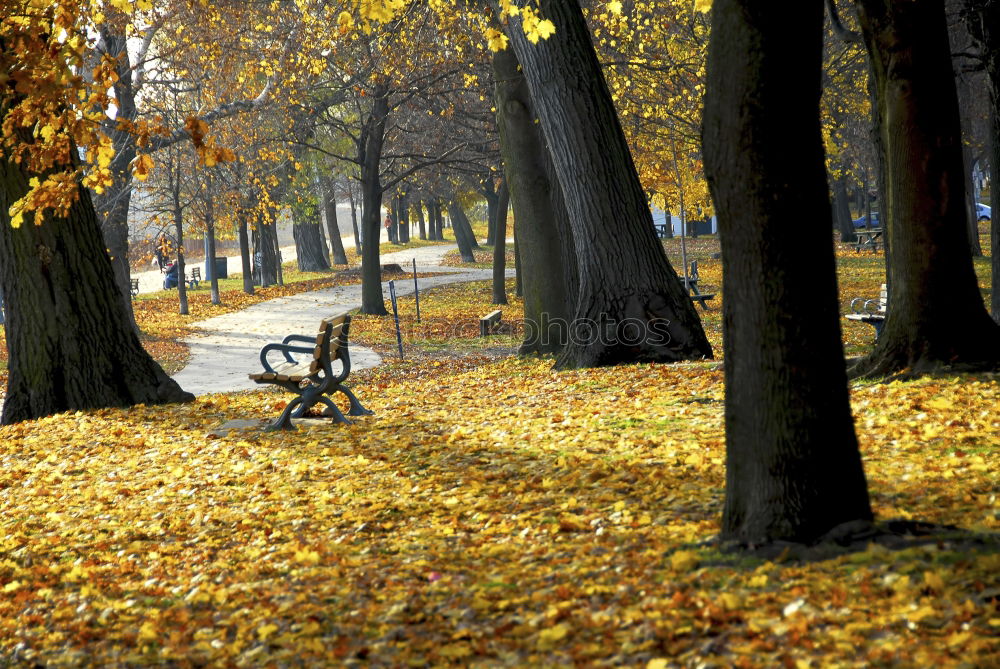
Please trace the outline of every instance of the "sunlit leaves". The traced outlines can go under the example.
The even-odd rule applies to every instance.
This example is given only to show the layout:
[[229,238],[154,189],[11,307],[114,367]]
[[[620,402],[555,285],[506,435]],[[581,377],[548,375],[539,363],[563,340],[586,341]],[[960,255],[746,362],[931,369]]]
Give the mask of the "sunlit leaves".
[[489,49],[494,52],[503,50],[507,47],[508,39],[503,32],[489,27],[486,31],[486,36]]

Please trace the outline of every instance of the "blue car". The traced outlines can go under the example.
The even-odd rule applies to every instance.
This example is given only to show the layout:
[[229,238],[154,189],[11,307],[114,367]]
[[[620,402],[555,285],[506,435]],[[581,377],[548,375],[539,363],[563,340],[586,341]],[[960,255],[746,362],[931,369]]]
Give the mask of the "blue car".
[[[863,228],[868,227],[866,218],[867,217],[863,216],[853,220],[853,228]],[[880,227],[880,221],[878,212],[871,212],[872,220],[871,227]]]
[[991,207],[987,205],[980,203],[976,203],[976,213],[978,221],[983,222],[991,220]]

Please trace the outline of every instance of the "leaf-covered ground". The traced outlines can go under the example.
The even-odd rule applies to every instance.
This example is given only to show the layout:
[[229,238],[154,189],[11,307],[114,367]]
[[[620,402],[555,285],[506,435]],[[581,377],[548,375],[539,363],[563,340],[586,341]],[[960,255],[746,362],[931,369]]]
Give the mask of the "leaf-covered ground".
[[[0,428],[0,663],[66,666],[206,665],[227,666],[515,666],[618,665],[645,667],[997,666],[1000,661],[1000,558],[995,547],[957,536],[896,552],[880,547],[809,563],[734,556],[702,544],[716,534],[724,487],[721,372],[715,363],[630,366],[556,373],[548,360],[511,358],[517,334],[481,339],[461,333],[490,307],[488,283],[458,285],[423,295],[419,325],[412,297],[402,300],[407,360],[352,375],[353,387],[375,414],[347,427],[311,420],[289,435],[219,429],[227,420],[274,418],[290,396],[268,391],[207,396],[189,405],[76,413]],[[995,535],[1000,529],[998,466],[1000,379],[984,375],[852,386],[854,412],[875,510],[880,519],[911,518]],[[880,256],[840,256],[843,299],[878,289]],[[385,319],[360,318],[351,334],[385,352],[395,349],[395,334]],[[719,266],[706,239],[701,282],[718,292]],[[705,316],[706,329],[720,355],[719,298]],[[517,322],[517,303],[504,308],[504,321]],[[856,336],[859,351],[872,339],[867,327]]]
[[[474,358],[397,364],[359,375],[354,386],[377,415],[345,428],[320,422],[288,435],[251,430],[218,437],[220,423],[237,417],[274,417],[285,399],[275,392],[210,396],[190,405],[64,415],[0,429],[0,656],[56,664],[165,663],[442,665],[452,662],[485,666],[620,663],[636,666],[989,666],[998,659],[1000,555],[942,543],[895,553],[881,548],[806,565],[734,559],[694,544],[715,533],[723,493],[722,378],[710,365],[646,366],[554,373],[548,361]],[[996,435],[1000,386],[994,377],[855,387],[854,404],[876,512],[883,518],[904,516],[995,532],[998,528]]]

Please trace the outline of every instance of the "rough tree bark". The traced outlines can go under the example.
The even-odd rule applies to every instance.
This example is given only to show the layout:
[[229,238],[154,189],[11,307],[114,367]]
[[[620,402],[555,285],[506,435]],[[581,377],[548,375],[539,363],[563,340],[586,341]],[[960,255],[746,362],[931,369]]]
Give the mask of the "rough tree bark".
[[296,248],[298,270],[303,271],[328,271],[330,267],[326,246],[323,242],[320,235],[321,230],[319,221],[312,218],[311,216],[307,219],[305,215],[293,208],[293,223],[292,230]]
[[[774,3],[767,0],[715,0],[712,10],[703,142],[706,172],[718,215],[724,274],[725,419],[727,450],[726,494],[721,536],[748,545],[778,540],[813,541],[841,523],[873,519],[851,415],[839,322],[834,253],[829,232],[832,222],[819,120],[823,7],[821,3]],[[805,210],[830,224],[798,227],[794,237],[784,233],[796,225]]]
[[[10,226],[9,206],[27,192],[29,176],[19,165],[0,159],[0,282],[7,310],[5,328],[9,356],[6,398],[0,423],[9,424],[65,411],[194,400],[193,395],[182,390],[143,349],[124,301],[102,239],[89,190],[78,188],[78,198],[66,218],[47,217],[42,225],[25,224],[16,229]],[[7,113],[8,98],[0,101],[0,118]]]
[[[558,221],[568,223],[561,191],[533,111],[529,91],[515,54],[508,48],[493,55],[493,63],[498,127],[507,183],[514,212],[517,255],[521,256],[516,269],[524,299],[524,338],[519,350],[521,355],[558,353],[565,345],[574,305],[572,297],[574,293],[566,280],[567,275],[576,271],[573,237],[560,228]],[[564,260],[571,258],[574,262],[567,268]]]
[[891,252],[888,268],[890,291],[887,319],[873,351],[850,371],[853,376],[879,377],[897,373],[918,374],[943,370],[995,369],[1000,363],[1000,328],[986,312],[973,266],[969,247],[959,115],[943,0],[855,0],[874,78],[886,172],[881,214]]
[[580,286],[573,322],[574,334],[556,362],[559,367],[586,367],[644,361],[664,362],[709,357],[713,354],[696,312],[656,238],[649,208],[605,81],[579,4],[574,0],[540,0],[539,11],[556,25],[553,36],[532,45],[523,33],[520,19],[512,19],[508,37],[522,67],[551,153],[571,221],[579,270]]
[[254,233],[255,251],[255,261],[258,265],[257,270],[260,276],[260,286],[265,287],[279,283],[278,278],[278,261],[274,239],[276,235],[274,219],[268,220],[267,215],[261,215],[258,219]]

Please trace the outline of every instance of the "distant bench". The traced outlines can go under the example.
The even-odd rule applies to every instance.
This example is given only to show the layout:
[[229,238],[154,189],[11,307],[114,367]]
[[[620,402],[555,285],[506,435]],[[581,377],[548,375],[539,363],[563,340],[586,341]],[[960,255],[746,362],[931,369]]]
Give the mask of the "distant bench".
[[480,336],[483,337],[494,334],[498,330],[500,323],[502,314],[501,310],[496,310],[479,319],[480,321]]
[[886,315],[888,294],[886,284],[881,284],[879,300],[872,299],[858,298],[853,299],[851,303],[852,313],[846,314],[845,318],[869,324],[875,329],[876,340],[881,335]]
[[[288,335],[279,343],[266,344],[260,351],[260,361],[265,371],[249,374],[249,378],[259,384],[275,384],[296,395],[267,430],[294,430],[291,417],[300,418],[316,404],[321,403],[327,407],[326,415],[333,415],[333,422],[351,423],[328,396],[338,392],[343,393],[350,401],[349,416],[369,415],[373,412],[363,407],[355,395],[342,383],[350,374],[350,360],[348,346],[348,339],[351,316],[346,312],[321,320],[319,333],[313,337],[298,335]],[[280,352],[285,360],[272,365],[268,359],[268,353]],[[299,361],[291,353],[303,353],[312,354],[312,359]],[[343,367],[338,374],[334,374],[332,364],[338,359]],[[310,345],[293,345],[293,342]]]
[[189,288],[197,288],[202,280],[200,267],[196,266],[193,266],[188,273],[185,274],[185,281]]
[[681,276],[681,281],[685,284],[685,288],[689,291],[691,300],[699,302],[703,310],[707,310],[706,300],[714,298],[715,294],[705,294],[699,293],[698,283],[700,279],[698,271],[698,260],[692,260],[690,267],[690,272],[686,280]]
[[139,278],[130,278],[130,294],[133,299],[139,294]]

